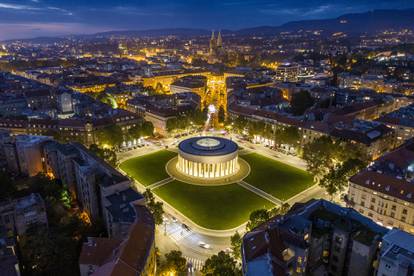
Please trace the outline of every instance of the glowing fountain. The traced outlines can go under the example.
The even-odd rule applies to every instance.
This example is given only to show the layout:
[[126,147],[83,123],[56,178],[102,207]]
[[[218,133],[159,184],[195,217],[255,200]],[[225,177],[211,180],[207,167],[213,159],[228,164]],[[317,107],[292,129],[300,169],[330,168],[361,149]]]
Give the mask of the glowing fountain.
[[214,105],[212,104],[210,104],[207,108],[207,119],[205,123],[203,131],[203,136],[204,134],[209,128],[210,123],[213,115],[214,114],[216,113],[216,109]]

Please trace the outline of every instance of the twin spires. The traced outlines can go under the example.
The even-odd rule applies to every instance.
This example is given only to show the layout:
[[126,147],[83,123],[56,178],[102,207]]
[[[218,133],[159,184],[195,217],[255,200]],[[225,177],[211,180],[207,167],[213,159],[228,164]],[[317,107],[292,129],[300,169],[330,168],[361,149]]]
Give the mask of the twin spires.
[[221,48],[223,44],[221,32],[220,30],[218,33],[217,39],[215,39],[215,32],[216,31],[212,30],[212,33],[210,41],[210,47],[212,48],[216,47],[220,47]]

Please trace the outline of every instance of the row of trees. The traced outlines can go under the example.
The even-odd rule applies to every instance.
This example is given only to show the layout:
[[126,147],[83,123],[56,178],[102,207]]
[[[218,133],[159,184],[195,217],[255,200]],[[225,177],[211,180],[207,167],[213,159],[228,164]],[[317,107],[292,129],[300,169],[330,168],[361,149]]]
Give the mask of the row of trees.
[[233,128],[236,132],[247,134],[251,139],[255,134],[274,141],[276,146],[287,145],[296,149],[307,164],[307,169],[314,177],[315,182],[325,188],[330,195],[333,195],[344,190],[347,185],[349,177],[367,165],[369,161],[369,155],[364,148],[360,145],[328,136],[322,136],[306,144],[301,149],[301,134],[298,128],[294,126],[271,125],[260,121],[250,121],[241,116],[231,121]]
[[163,222],[163,216],[164,212],[163,207],[163,203],[155,200],[155,198],[153,194],[150,189],[145,189],[147,190],[143,194],[146,200],[146,205],[147,207],[150,211],[153,216],[156,225],[161,225]]
[[275,145],[278,146],[285,144],[295,148],[298,147],[301,137],[300,133],[298,128],[294,126],[287,126],[268,124],[264,122],[260,121],[252,121],[248,120],[240,116],[229,122],[233,127],[233,131],[243,134],[247,134],[251,138],[256,135],[275,141]]
[[186,129],[192,125],[201,127],[205,123],[207,116],[207,109],[201,110],[198,109],[182,114],[168,120],[166,128],[167,128],[168,132],[171,132],[175,130],[181,130]]
[[121,127],[115,124],[108,126],[98,130],[95,135],[100,145],[106,145],[112,148],[121,145],[123,141],[126,141],[143,137],[153,136],[154,130],[153,123],[146,121],[131,128],[126,132],[123,131]]

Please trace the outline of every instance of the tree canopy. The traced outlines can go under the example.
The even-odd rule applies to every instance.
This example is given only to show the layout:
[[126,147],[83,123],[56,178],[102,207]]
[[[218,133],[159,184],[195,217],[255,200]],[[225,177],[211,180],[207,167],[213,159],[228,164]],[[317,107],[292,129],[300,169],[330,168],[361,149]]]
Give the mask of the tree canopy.
[[95,155],[104,160],[113,166],[116,166],[117,162],[117,156],[115,152],[115,151],[112,150],[107,148],[101,148],[97,145],[96,144],[92,144],[91,146],[90,144],[89,150],[95,154]]
[[108,126],[98,130],[96,134],[97,139],[100,145],[106,145],[110,147],[115,147],[120,145],[123,141],[123,133],[121,128],[117,125],[113,124],[113,125]]
[[236,233],[230,238],[231,244],[232,253],[234,257],[236,260],[240,260],[241,255],[241,251],[242,239],[241,235],[236,231]]
[[156,225],[159,225],[163,223],[163,216],[164,212],[163,208],[163,204],[164,203],[155,201],[155,198],[153,194],[150,189],[145,189],[147,190],[143,194],[146,200],[146,203],[148,208],[152,214]]
[[308,170],[314,177],[317,182],[322,186],[326,188],[328,193],[332,195],[337,192],[343,191],[347,184],[348,178],[358,170],[363,168],[369,162],[369,157],[365,149],[356,144],[332,138],[328,136],[322,136],[309,143],[304,146],[302,158],[306,161]]
[[303,115],[306,110],[314,104],[314,100],[308,91],[303,90],[299,92],[292,95],[292,98],[290,103],[291,107],[292,113],[297,116]]
[[162,263],[161,261],[160,270],[160,274],[163,275],[184,275],[187,271],[187,262],[183,255],[181,251],[175,250],[173,250],[168,253],[164,255],[165,259]]
[[228,254],[222,251],[221,251],[216,255],[214,255],[207,259],[201,271],[203,275],[210,276],[220,275],[223,276],[237,276],[242,275],[241,269],[236,260]]
[[246,226],[246,228],[250,231],[264,222],[265,222],[270,219],[270,215],[268,211],[265,209],[254,210],[250,215],[249,220]]

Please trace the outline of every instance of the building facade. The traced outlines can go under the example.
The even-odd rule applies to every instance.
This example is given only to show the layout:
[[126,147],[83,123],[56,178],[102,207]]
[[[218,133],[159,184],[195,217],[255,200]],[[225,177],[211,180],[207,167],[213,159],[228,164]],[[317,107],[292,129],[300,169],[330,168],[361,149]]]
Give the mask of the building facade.
[[414,233],[414,187],[412,183],[414,170],[413,166],[414,162],[414,142],[411,140],[395,150],[384,155],[380,158],[376,160],[367,168],[361,171],[349,179],[348,204],[362,214],[389,228],[396,227],[408,232]]

